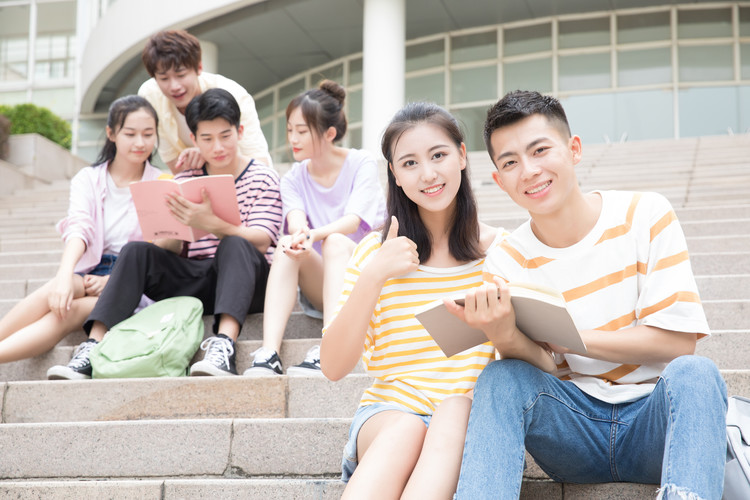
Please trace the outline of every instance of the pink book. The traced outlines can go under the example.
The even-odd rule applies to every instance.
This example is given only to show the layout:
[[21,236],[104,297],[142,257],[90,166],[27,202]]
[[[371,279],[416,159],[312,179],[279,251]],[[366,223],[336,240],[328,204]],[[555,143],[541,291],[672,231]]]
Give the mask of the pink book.
[[167,194],[176,192],[193,202],[198,203],[202,201],[201,190],[206,189],[215,215],[232,225],[239,225],[241,221],[233,177],[229,175],[209,175],[178,180],[172,179],[160,179],[136,182],[129,185],[144,239],[148,241],[158,239],[169,238],[192,242],[206,236],[208,232],[185,225],[176,220],[170,211],[166,201]]

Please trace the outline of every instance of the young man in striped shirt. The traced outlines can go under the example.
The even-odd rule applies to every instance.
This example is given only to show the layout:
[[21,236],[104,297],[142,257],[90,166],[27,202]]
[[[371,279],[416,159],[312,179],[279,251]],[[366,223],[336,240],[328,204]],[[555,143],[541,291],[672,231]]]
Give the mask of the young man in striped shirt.
[[721,499],[725,453],[726,387],[713,362],[693,355],[697,340],[710,334],[690,266],[684,234],[668,201],[659,194],[612,191],[581,192],[574,169],[582,154],[581,138],[571,135],[564,111],[558,100],[535,92],[517,91],[504,96],[488,113],[484,137],[494,165],[493,180],[519,205],[529,211],[531,218],[488,253],[484,271],[491,282],[476,289],[477,311],[465,311],[467,321],[483,329],[503,357],[517,342],[506,281],[540,283],[560,290],[587,347],[587,353],[577,353],[549,344],[549,355],[554,356],[558,371],[550,375],[510,355],[488,366],[477,380],[458,487],[458,499],[520,497],[525,448],[553,480],[575,483],[624,482],[660,483],[659,498]]
[[106,286],[84,326],[90,337],[76,352],[68,367],[72,378],[89,378],[92,370],[87,356],[91,347],[102,340],[108,329],[131,315],[138,304],[142,294],[156,301],[175,296],[194,296],[202,301],[205,314],[215,314],[214,334],[200,346],[207,351],[203,360],[192,365],[190,375],[236,375],[234,343],[238,336],[247,313],[262,311],[268,273],[280,226],[282,209],[278,174],[271,168],[241,154],[238,145],[243,132],[240,122],[240,109],[234,97],[224,89],[209,89],[192,100],[186,110],[186,118],[194,142],[206,162],[203,167],[178,174],[177,178],[225,174],[233,175],[241,220],[240,225],[234,226],[218,218],[213,212],[207,194],[201,203],[193,203],[178,194],[170,195],[167,200],[174,217],[183,223],[209,232],[207,236],[186,245],[187,257],[182,257],[184,241],[178,240],[159,240],[154,243],[130,242],[123,248]]

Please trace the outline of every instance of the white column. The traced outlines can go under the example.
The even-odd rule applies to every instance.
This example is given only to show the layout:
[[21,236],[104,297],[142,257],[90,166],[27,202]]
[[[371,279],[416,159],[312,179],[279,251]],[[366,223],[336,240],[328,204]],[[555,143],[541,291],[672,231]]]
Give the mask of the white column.
[[383,131],[394,114],[404,103],[405,47],[405,0],[365,0],[364,6],[363,53],[363,110],[362,147],[380,157],[380,142]]
[[216,44],[212,42],[204,40],[199,40],[201,48],[201,57],[203,70],[209,73],[218,73],[218,48]]

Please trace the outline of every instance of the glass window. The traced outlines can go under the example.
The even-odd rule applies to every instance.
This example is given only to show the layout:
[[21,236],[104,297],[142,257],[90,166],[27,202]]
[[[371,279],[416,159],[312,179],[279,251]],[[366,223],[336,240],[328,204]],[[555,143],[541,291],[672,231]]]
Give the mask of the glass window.
[[610,53],[602,53],[600,54],[590,54],[570,56],[561,56],[559,59],[559,88],[564,91],[601,88],[607,88],[611,87],[610,65]]
[[552,46],[551,37],[551,24],[548,23],[534,25],[516,28],[505,29],[503,32],[503,56],[510,56],[551,50]]
[[261,97],[256,99],[255,100],[255,104],[256,110],[260,120],[270,117],[274,113],[273,102],[273,91]]
[[750,80],[750,44],[746,43],[740,45],[741,72],[741,79],[746,80]]
[[354,85],[361,84],[363,71],[362,58],[358,58],[350,61],[349,66],[349,79],[348,86]]
[[28,75],[27,61],[28,56],[29,17],[30,7],[26,6],[10,6],[2,7],[2,13],[0,17],[0,81],[15,81],[27,79]]
[[[278,104],[280,109],[285,109],[289,102],[300,93],[306,90],[304,78],[302,78],[288,84],[279,89],[279,99]],[[284,121],[284,127],[286,126]]]
[[405,97],[407,102],[422,101],[428,101],[440,104],[445,103],[444,78],[444,72],[440,73],[407,78],[405,84]]
[[679,69],[679,79],[684,82],[701,81],[710,81],[733,80],[733,67],[732,48],[729,44],[724,46],[684,47],[679,47],[678,51]]
[[452,37],[450,59],[451,64],[480,60],[493,59],[497,59],[497,32],[493,30],[491,31],[482,33]]
[[682,39],[695,38],[704,38],[727,37],[732,36],[732,29],[731,10],[727,8],[725,9],[716,9],[682,10],[678,11],[678,38]]
[[455,70],[451,71],[451,103],[470,102],[497,98],[497,69],[495,65],[463,70]]
[[408,72],[423,69],[428,69],[444,65],[444,39],[414,45],[406,46],[406,53],[405,70]]
[[567,115],[572,133],[580,136],[584,144],[589,143],[599,143],[620,140],[616,137],[615,120],[615,103],[614,94],[596,94],[590,95],[571,96],[560,100]]
[[559,49],[610,45],[610,21],[608,17],[565,21],[559,21]]
[[27,91],[20,91],[16,92],[2,92],[0,104],[7,105],[14,105],[28,102],[27,95]]
[[266,141],[270,149],[275,148],[279,144],[274,144],[273,131],[273,127],[274,121],[268,121],[261,124],[261,130]]
[[738,132],[743,133],[750,133],[750,86],[743,86],[738,88],[739,98],[737,106],[740,116],[740,127]]
[[[739,127],[739,106],[740,102],[737,87],[713,87],[709,88],[694,88],[679,90],[680,132],[681,137],[691,137],[709,135],[726,135],[729,129],[737,131]],[[710,103],[710,112],[707,112],[707,103]]]
[[667,90],[650,90],[648,91],[622,92],[615,94],[615,136],[611,139],[619,140],[624,136],[628,141],[667,138],[674,138],[673,107],[672,92]]
[[74,113],[75,94],[73,88],[64,88],[60,89],[33,90],[33,101],[36,105],[50,109],[54,113],[64,118],[72,117]]
[[536,90],[542,93],[547,93],[552,91],[552,65],[551,58],[544,58],[542,59],[530,60],[521,62],[505,63],[503,67],[503,93],[517,89]]
[[361,127],[353,127],[352,129],[348,130],[347,135],[349,142],[349,147],[358,149],[362,147],[362,131]]
[[348,102],[347,118],[349,123],[356,122],[360,122],[362,119],[362,89],[359,90],[351,91],[347,93],[346,99]]
[[275,118],[275,126],[276,136],[275,143],[273,147],[276,148],[286,145],[286,128],[287,126],[285,113],[280,115]]
[[38,3],[37,36],[35,47],[35,54],[36,64],[41,67],[35,68],[35,75],[37,80],[53,80],[73,77],[74,66],[67,62],[73,59],[75,51],[76,7],[76,2],[72,1],[65,2]]
[[461,129],[464,133],[466,147],[468,151],[485,151],[485,145],[483,139],[483,129],[488,107],[484,106],[475,108],[455,109],[450,111],[455,117],[459,123]]
[[669,83],[671,80],[671,52],[669,48],[660,48],[656,49],[652,49],[629,51],[618,51],[618,86],[632,86],[662,83]]
[[77,156],[83,159],[87,162],[91,164],[97,159],[101,146],[79,146],[77,150]]
[[95,141],[103,141],[105,136],[106,118],[99,119],[82,119],[79,121],[78,136],[78,142]]
[[651,41],[670,40],[670,14],[666,10],[665,12],[647,13],[628,15],[622,15],[617,17],[617,39],[618,43],[634,43]]
[[320,81],[325,79],[329,79],[343,85],[343,64],[331,66],[320,71],[317,71],[311,75],[311,84],[316,87]]
[[740,36],[745,37],[750,36],[750,7],[741,7],[739,10],[740,32]]

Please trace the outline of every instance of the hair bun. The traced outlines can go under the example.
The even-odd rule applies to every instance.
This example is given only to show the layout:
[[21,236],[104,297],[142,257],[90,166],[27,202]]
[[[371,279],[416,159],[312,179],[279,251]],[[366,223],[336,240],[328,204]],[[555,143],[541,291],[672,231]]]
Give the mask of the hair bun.
[[326,79],[321,81],[319,85],[319,89],[328,94],[339,102],[343,106],[346,94],[346,90],[342,86],[335,82],[331,80]]

